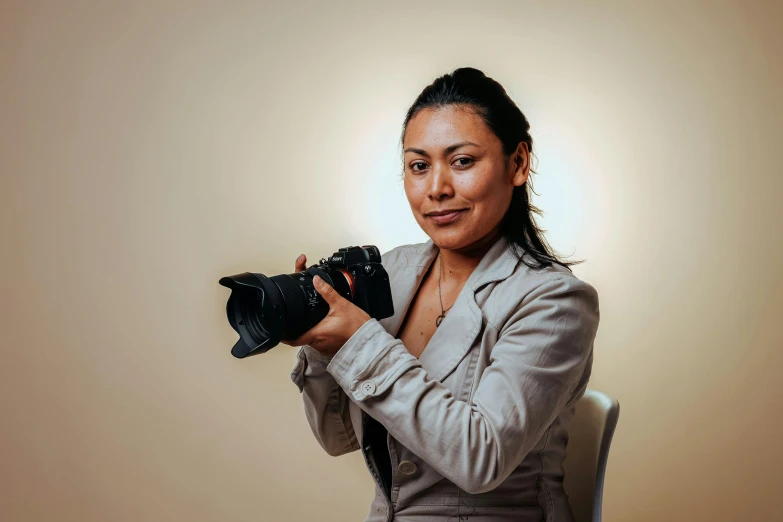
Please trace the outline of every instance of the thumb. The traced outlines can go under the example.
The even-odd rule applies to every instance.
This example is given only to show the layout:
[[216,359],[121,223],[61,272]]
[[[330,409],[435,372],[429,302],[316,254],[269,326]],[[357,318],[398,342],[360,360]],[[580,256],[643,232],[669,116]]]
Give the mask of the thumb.
[[332,286],[325,282],[320,276],[316,275],[313,279],[314,286],[316,290],[324,299],[328,304],[333,305],[340,303],[343,299],[335,290]]

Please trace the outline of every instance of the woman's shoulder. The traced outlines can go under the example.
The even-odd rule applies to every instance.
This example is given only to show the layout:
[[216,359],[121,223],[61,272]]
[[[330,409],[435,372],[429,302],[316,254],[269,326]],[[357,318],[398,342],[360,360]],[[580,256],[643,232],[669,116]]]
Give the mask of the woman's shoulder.
[[553,262],[548,266],[541,268],[533,268],[520,261],[510,279],[516,284],[525,284],[533,288],[541,286],[551,285],[556,282],[574,287],[584,286],[593,288],[591,284],[577,276],[572,270],[558,263]]
[[[540,267],[531,256],[525,254],[521,257],[517,257],[514,269],[507,281],[508,285],[513,287],[517,291],[532,291],[536,289],[549,289],[553,290],[558,287],[566,287],[572,289],[581,289],[596,292],[595,288],[588,282],[580,278],[569,268],[557,262],[551,262],[546,266]],[[530,266],[531,264],[537,267]]]
[[382,253],[382,263],[386,269],[395,268],[418,267],[426,263],[426,252],[431,248],[431,241],[427,242],[404,244]]
[[580,278],[565,266],[555,263],[542,268],[534,268],[519,260],[510,276],[491,287],[484,300],[484,308],[488,320],[501,329],[509,320],[518,319],[545,307],[556,313],[551,317],[563,317],[572,313],[577,314],[584,318],[599,318],[599,305],[598,292],[592,284]]

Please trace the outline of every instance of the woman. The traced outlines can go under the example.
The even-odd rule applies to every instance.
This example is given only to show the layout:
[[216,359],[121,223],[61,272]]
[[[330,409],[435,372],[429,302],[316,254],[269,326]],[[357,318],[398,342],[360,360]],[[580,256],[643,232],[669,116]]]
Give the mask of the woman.
[[[395,315],[378,322],[318,279],[316,289],[330,305],[329,315],[304,335],[285,344],[301,347],[292,378],[303,394],[306,416],[315,436],[324,449],[333,457],[361,449],[377,486],[367,521],[573,521],[563,484],[563,462],[574,405],[585,390],[591,369],[593,343],[600,317],[596,289],[573,275],[568,264],[552,255],[534,222],[529,199],[531,140],[528,121],[499,84],[476,69],[462,68],[439,78],[423,90],[407,114],[403,128],[404,188],[415,219],[430,238],[426,243],[400,246],[383,255],[383,264],[390,277]],[[296,271],[306,269],[303,255],[296,260]]]

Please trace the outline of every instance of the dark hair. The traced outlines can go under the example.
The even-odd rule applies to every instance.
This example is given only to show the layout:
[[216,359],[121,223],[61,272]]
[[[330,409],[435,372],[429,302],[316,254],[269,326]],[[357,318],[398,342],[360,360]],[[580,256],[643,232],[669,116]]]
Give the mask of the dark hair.
[[[401,142],[404,138],[409,121],[420,111],[426,108],[439,108],[450,105],[469,105],[484,121],[488,127],[502,142],[504,154],[514,154],[520,142],[525,142],[532,157],[533,149],[529,122],[500,84],[476,68],[459,68],[439,77],[422,91],[408,111],[404,120]],[[584,261],[569,262],[559,259],[542,234],[546,231],[538,227],[533,214],[543,215],[542,211],[530,203],[530,192],[534,193],[531,176],[523,185],[514,188],[511,204],[500,224],[501,233],[509,240],[511,250],[528,266],[534,269],[540,269],[557,263],[570,270],[570,266]],[[525,251],[536,262],[532,264],[524,260]],[[522,254],[516,248],[521,246]],[[531,167],[531,175],[535,172]]]

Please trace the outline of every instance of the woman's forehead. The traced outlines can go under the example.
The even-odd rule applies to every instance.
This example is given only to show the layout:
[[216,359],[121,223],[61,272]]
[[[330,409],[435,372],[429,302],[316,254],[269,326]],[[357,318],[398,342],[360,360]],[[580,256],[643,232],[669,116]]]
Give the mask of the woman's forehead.
[[420,111],[409,121],[405,133],[403,143],[404,148],[412,147],[423,149],[434,149],[445,148],[454,143],[465,141],[473,142],[478,145],[487,145],[493,138],[497,139],[474,109],[466,106],[450,105],[440,108],[427,108]]

